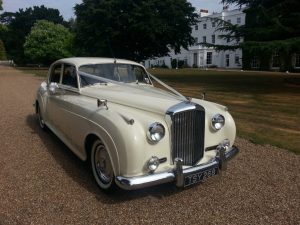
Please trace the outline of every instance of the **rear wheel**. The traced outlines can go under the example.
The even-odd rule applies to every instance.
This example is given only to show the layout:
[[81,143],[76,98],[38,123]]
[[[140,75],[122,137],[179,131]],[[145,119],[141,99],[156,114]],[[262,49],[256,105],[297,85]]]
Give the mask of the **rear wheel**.
[[91,166],[94,177],[99,187],[104,190],[110,191],[116,188],[115,179],[115,178],[111,161],[110,157],[106,148],[104,144],[99,140],[95,140],[92,146],[90,159],[91,161]]
[[40,111],[40,106],[38,105],[37,109],[37,113],[39,125],[41,129],[46,130],[47,130],[47,127],[42,116],[41,109]]

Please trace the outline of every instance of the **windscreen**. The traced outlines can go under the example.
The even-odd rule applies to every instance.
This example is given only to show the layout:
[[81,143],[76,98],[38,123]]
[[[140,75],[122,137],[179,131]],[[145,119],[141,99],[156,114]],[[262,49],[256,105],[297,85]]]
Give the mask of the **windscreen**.
[[[149,78],[145,70],[141,67],[136,65],[124,64],[112,63],[108,63],[110,64],[90,64],[79,67],[79,71],[96,76],[110,80],[126,83],[140,83],[149,84],[150,82]],[[80,75],[80,79],[81,87],[87,86],[88,85],[92,85],[96,83],[99,83],[102,82],[97,79],[93,79],[92,77],[88,77],[83,75]]]

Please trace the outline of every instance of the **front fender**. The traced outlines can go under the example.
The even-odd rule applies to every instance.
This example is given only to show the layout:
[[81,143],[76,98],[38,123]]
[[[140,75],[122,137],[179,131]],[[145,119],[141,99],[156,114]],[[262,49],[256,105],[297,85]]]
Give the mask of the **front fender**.
[[[169,134],[167,126],[162,115],[147,112],[122,106],[115,105],[113,108],[111,103],[109,109],[104,111],[101,108],[101,112],[95,113],[92,117],[93,125],[90,130],[102,140],[109,150],[110,154],[115,170],[115,175],[130,176],[142,175],[148,172],[146,165],[148,160],[153,156],[170,159],[169,142]],[[154,122],[160,122],[166,127],[166,136],[158,143],[154,144],[149,141],[147,137],[148,126]],[[166,169],[162,165],[159,169],[164,170]]]

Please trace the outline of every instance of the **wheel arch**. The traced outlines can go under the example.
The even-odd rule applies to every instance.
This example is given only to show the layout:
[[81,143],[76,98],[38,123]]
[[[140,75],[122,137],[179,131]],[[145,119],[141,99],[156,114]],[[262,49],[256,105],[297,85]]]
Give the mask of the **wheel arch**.
[[87,159],[85,160],[89,160],[90,154],[91,149],[93,144],[95,140],[100,139],[98,140],[102,141],[98,136],[92,133],[91,133],[86,136],[84,144],[85,150],[87,157],[86,157]]
[[[93,144],[96,140],[100,140],[104,145],[106,148],[108,153],[113,167],[114,173],[116,175],[120,174],[119,173],[119,159],[116,147],[113,141],[109,136],[105,138],[102,136],[98,134],[93,133],[89,133],[85,138],[84,145],[86,157],[86,162],[90,163],[91,158],[90,157],[91,152]],[[105,137],[107,135],[106,133]]]

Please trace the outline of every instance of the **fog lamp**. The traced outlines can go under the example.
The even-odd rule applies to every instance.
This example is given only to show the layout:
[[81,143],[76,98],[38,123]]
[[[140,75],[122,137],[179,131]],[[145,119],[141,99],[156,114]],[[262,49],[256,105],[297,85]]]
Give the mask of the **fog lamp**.
[[149,160],[147,164],[147,166],[150,172],[153,172],[158,168],[159,164],[159,158],[155,156],[152,156]]

